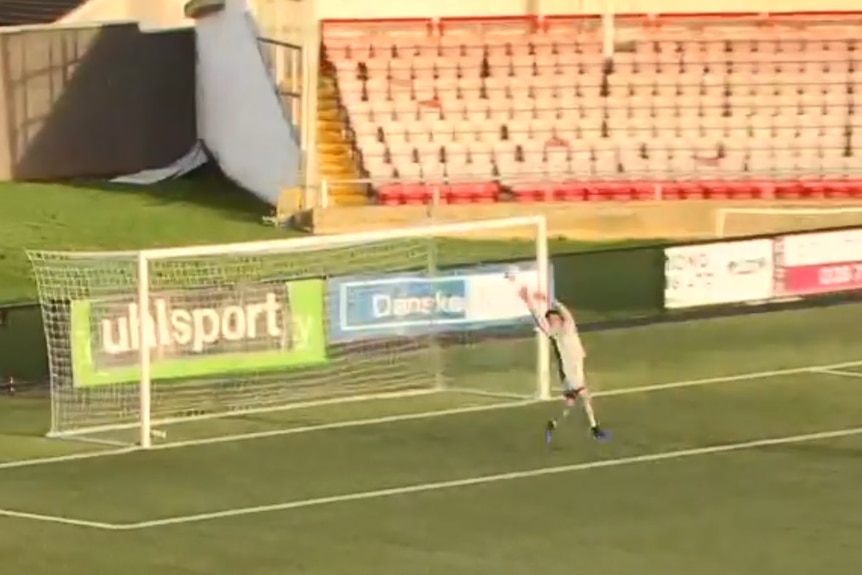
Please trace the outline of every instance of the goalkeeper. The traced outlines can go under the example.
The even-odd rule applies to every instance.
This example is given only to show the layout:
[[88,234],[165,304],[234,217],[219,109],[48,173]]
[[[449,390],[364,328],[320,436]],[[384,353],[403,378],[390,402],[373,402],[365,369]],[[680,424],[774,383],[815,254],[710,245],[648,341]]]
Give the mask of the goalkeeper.
[[[590,425],[592,435],[598,440],[607,440],[608,436],[598,423],[594,411],[590,394],[586,386],[584,368],[584,360],[586,356],[573,315],[567,307],[558,301],[554,301],[554,305],[549,307],[545,314],[541,315],[534,299],[547,300],[543,294],[537,294],[531,299],[527,287],[521,287],[519,294],[530,310],[537,325],[553,344],[563,385],[564,408],[562,418],[566,418],[579,397],[580,397]],[[551,442],[558,423],[558,419],[552,419],[547,422],[545,438],[547,443]]]

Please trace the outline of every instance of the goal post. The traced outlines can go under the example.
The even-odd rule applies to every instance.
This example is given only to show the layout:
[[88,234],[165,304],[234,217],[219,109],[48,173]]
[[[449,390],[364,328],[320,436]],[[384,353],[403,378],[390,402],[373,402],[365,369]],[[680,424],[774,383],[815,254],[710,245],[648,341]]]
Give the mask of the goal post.
[[[549,398],[549,343],[534,327],[528,311],[507,279],[514,268],[521,283],[545,292],[552,290],[545,217],[531,216],[323,236],[313,236],[231,244],[165,248],[122,252],[28,251],[38,289],[48,349],[51,383],[51,436],[150,445],[152,436],[164,426],[227,416],[383,398],[417,398],[432,394],[447,394],[445,405],[540,400]],[[432,413],[441,402],[429,400],[427,410]]]

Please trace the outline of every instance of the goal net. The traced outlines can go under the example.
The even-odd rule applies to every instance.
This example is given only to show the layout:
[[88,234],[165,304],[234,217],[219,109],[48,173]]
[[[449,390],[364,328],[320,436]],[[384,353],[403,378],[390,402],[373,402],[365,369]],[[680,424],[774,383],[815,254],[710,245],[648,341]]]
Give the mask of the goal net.
[[835,207],[831,208],[725,208],[716,211],[715,233],[717,237],[738,237],[823,229],[850,226],[862,225],[862,207]]
[[[452,401],[428,400],[426,408],[482,402],[525,401],[548,396],[548,345],[537,336],[529,314],[509,279],[514,272],[519,284],[547,292],[549,275],[545,223],[543,217],[525,217],[362,233],[237,244],[105,253],[29,252],[41,303],[50,362],[52,414],[50,435],[116,442],[118,436],[148,447],[153,434],[161,435],[162,426],[218,417],[379,398],[395,399],[446,393]],[[221,423],[212,433],[224,434],[226,427]]]

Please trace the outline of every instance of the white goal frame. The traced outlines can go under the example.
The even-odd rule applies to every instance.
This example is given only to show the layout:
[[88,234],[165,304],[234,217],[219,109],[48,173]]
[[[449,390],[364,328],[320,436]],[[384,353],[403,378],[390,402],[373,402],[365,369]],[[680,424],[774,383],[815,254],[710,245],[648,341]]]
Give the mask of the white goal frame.
[[821,215],[825,215],[862,214],[862,206],[855,207],[847,206],[848,207],[826,208],[722,208],[715,211],[715,234],[717,238],[726,238],[726,233],[728,216],[735,215],[762,215],[766,216],[773,215],[797,215],[801,216],[810,215],[814,216]]
[[[515,228],[533,228],[535,232],[535,259],[539,290],[547,294],[550,277],[546,216],[537,215],[465,222],[426,225],[413,227],[323,236],[314,236],[227,244],[149,249],[133,252],[137,269],[137,286],[136,301],[138,310],[149,310],[152,263],[164,260],[212,256],[252,256],[275,252],[283,254],[308,250],[343,247],[403,239],[440,238],[462,234],[469,235]],[[139,423],[123,423],[95,428],[83,428],[48,435],[61,438],[81,438],[88,434],[139,427],[138,446],[143,449],[151,448],[154,435],[162,435],[154,426],[236,415],[277,411],[364,400],[406,397],[449,390],[470,393],[469,389],[452,388],[370,393],[355,396],[324,399],[247,409],[237,412],[213,413],[152,421],[152,353],[149,345],[140,345],[138,350],[139,376],[138,387]],[[550,399],[550,344],[540,330],[535,329],[536,367],[536,384],[533,398],[537,401]],[[138,333],[139,341],[148,341],[153,319],[147,314],[139,312]],[[520,402],[530,399],[526,396],[518,396]]]

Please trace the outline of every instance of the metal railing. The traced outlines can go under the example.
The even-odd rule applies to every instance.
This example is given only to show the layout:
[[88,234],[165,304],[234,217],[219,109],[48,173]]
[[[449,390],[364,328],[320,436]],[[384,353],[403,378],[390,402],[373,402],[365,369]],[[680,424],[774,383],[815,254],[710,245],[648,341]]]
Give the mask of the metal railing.
[[257,42],[270,76],[274,79],[282,106],[295,127],[301,127],[303,110],[301,101],[302,93],[302,70],[303,62],[302,47],[294,44],[273,39],[260,37]]
[[500,183],[504,190],[511,188],[528,188],[545,191],[547,200],[553,199],[557,187],[561,184],[581,183],[586,186],[593,185],[597,189],[608,183],[622,184],[629,183],[651,189],[651,198],[655,200],[678,199],[675,195],[668,195],[668,183],[681,184],[690,184],[722,182],[757,185],[768,195],[776,183],[785,181],[822,182],[849,181],[862,180],[862,160],[852,169],[824,169],[814,172],[808,169],[793,167],[774,167],[761,170],[721,170],[707,166],[700,169],[651,171],[643,170],[634,170],[623,173],[610,171],[586,173],[578,170],[521,174],[503,177],[490,173],[485,176],[472,174],[441,175],[436,177],[341,179],[322,179],[319,186],[310,189],[311,202],[307,204],[308,208],[326,208],[335,205],[333,191],[346,187],[363,190],[369,199],[375,199],[379,187],[397,184],[424,184],[433,191],[438,188],[438,199],[443,196],[442,188],[450,185],[492,181]]

